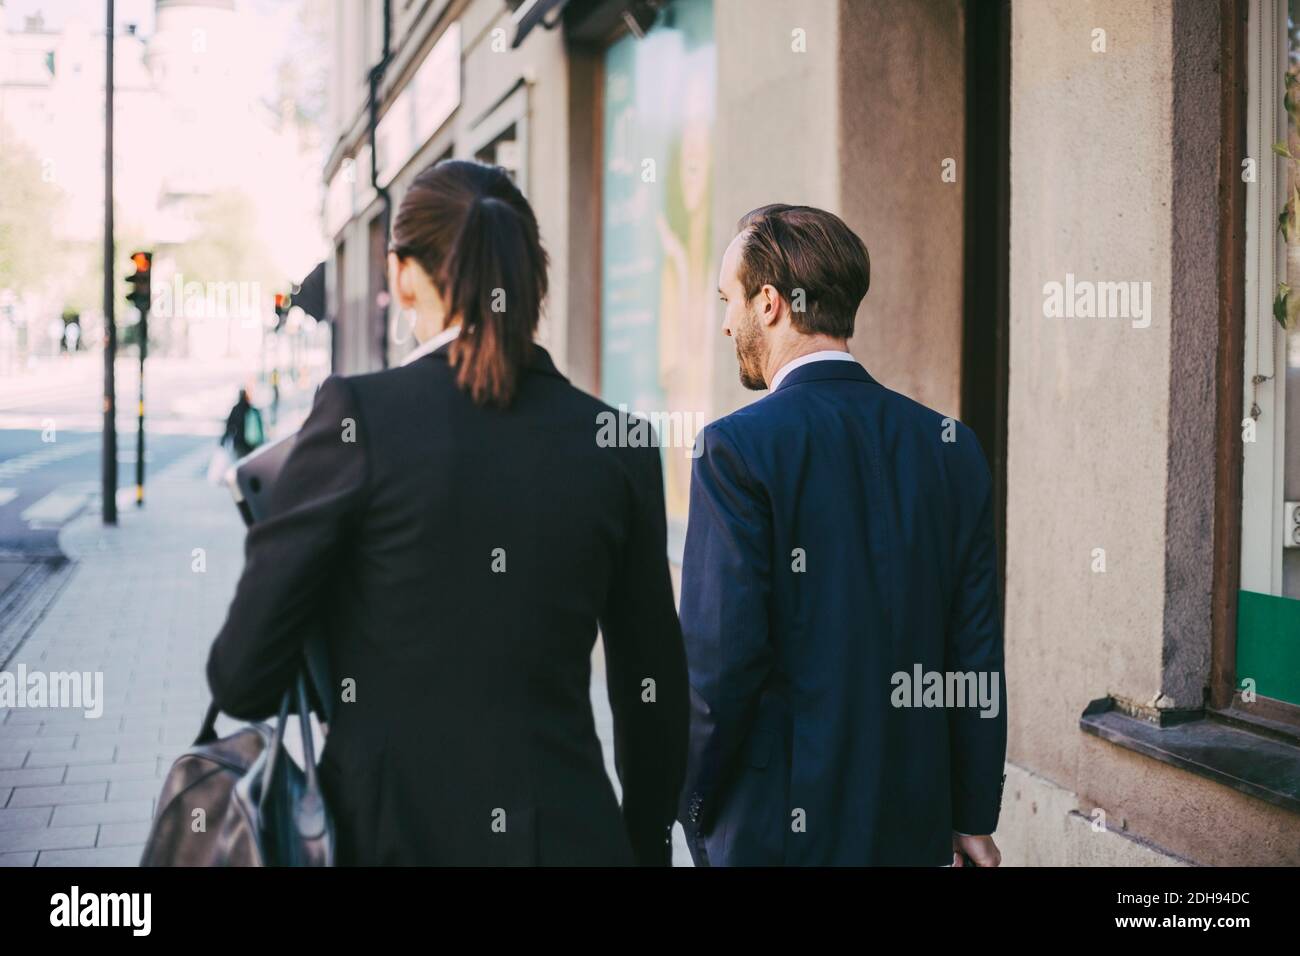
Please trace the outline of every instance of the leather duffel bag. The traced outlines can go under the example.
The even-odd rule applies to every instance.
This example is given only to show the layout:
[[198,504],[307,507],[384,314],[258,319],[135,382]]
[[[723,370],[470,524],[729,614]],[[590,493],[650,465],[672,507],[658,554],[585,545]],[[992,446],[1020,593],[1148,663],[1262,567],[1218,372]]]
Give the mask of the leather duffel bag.
[[[303,673],[299,673],[294,686],[285,694],[275,728],[264,723],[252,724],[225,738],[216,738],[217,705],[210,707],[195,743],[174,762],[163,784],[153,824],[141,860],[141,866],[331,866],[334,862],[335,841],[333,824],[317,778],[315,744]],[[300,769],[284,748],[284,732],[294,702],[302,730],[304,766]]]

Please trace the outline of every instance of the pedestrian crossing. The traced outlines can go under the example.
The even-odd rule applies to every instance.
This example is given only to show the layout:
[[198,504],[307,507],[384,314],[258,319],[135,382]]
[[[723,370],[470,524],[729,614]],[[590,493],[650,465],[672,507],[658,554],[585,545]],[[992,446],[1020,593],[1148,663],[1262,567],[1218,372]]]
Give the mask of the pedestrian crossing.
[[61,525],[74,516],[84,507],[90,497],[87,492],[61,489],[48,494],[31,505],[22,512],[20,519],[32,526]]
[[[39,448],[0,462],[0,482],[14,481],[20,487],[0,486],[0,508],[9,505],[22,494],[22,479],[31,473],[50,464],[84,455],[96,453],[100,447],[99,439],[79,439],[44,444]],[[25,506],[17,518],[33,530],[57,528],[81,512],[86,506],[95,487],[93,483],[80,482],[72,484],[64,484]]]
[[13,480],[45,465],[97,450],[100,446],[100,441],[96,439],[88,441],[68,442],[52,442],[39,449],[0,462],[0,481]]
[[[224,427],[224,416],[219,420],[214,417],[203,419],[154,415],[147,421],[146,430],[147,435],[204,436],[219,436]],[[0,430],[29,431],[39,431],[48,425],[51,416],[45,415],[8,413],[0,411]],[[96,432],[103,428],[103,416],[98,413],[84,412],[60,414],[57,419],[60,428],[72,432]],[[129,408],[122,404],[116,422],[119,437],[134,434],[138,425],[133,405]]]

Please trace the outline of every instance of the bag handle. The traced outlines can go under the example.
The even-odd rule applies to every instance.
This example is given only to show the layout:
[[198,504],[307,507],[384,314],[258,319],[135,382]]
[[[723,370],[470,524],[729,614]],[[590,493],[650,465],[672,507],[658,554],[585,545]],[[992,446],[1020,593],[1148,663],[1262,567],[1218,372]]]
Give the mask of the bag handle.
[[[330,685],[328,655],[323,639],[315,637],[308,640],[303,649],[303,663],[298,675],[300,681],[305,674],[320,707],[322,721],[328,725],[332,720],[334,708],[334,699],[329,689]],[[215,726],[220,711],[215,699],[209,706],[198,734],[191,746],[199,746],[214,742],[217,738]],[[300,702],[300,714],[308,713]],[[286,701],[293,688],[286,692]]]
[[313,791],[317,789],[317,766],[314,734],[311,724],[311,710],[309,705],[304,675],[300,673],[297,678],[296,687],[304,757],[304,770],[308,786]]
[[296,677],[294,687],[286,691],[282,701],[276,728],[274,730],[260,784],[259,809],[262,819],[266,819],[268,796],[271,790],[270,785],[284,749],[283,744],[291,703],[296,696],[303,747],[303,762],[308,792],[318,793],[317,769],[316,765],[314,735],[311,725],[311,711],[308,705],[304,675],[301,670]]

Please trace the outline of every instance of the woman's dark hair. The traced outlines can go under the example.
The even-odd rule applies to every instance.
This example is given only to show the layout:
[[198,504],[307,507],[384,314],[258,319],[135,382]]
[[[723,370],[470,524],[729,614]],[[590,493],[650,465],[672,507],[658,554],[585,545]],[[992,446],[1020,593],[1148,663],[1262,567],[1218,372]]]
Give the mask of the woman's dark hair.
[[463,327],[451,347],[451,362],[457,370],[457,381],[476,404],[507,407],[514,398],[521,368],[527,359],[547,288],[548,258],[540,242],[538,224],[531,207],[502,168],[469,161],[445,160],[426,168],[412,182],[402,200],[393,224],[393,251],[401,258],[414,258],[430,276],[446,302],[448,322],[459,318]]

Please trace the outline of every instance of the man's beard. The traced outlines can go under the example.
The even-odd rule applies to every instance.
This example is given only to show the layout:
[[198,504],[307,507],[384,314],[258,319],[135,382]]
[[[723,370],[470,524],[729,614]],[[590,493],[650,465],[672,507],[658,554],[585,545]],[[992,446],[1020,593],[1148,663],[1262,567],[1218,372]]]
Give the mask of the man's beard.
[[760,330],[757,316],[751,311],[747,311],[735,334],[735,344],[739,368],[739,375],[742,386],[750,390],[765,390],[768,386],[763,374],[763,369],[768,353],[768,346]]

